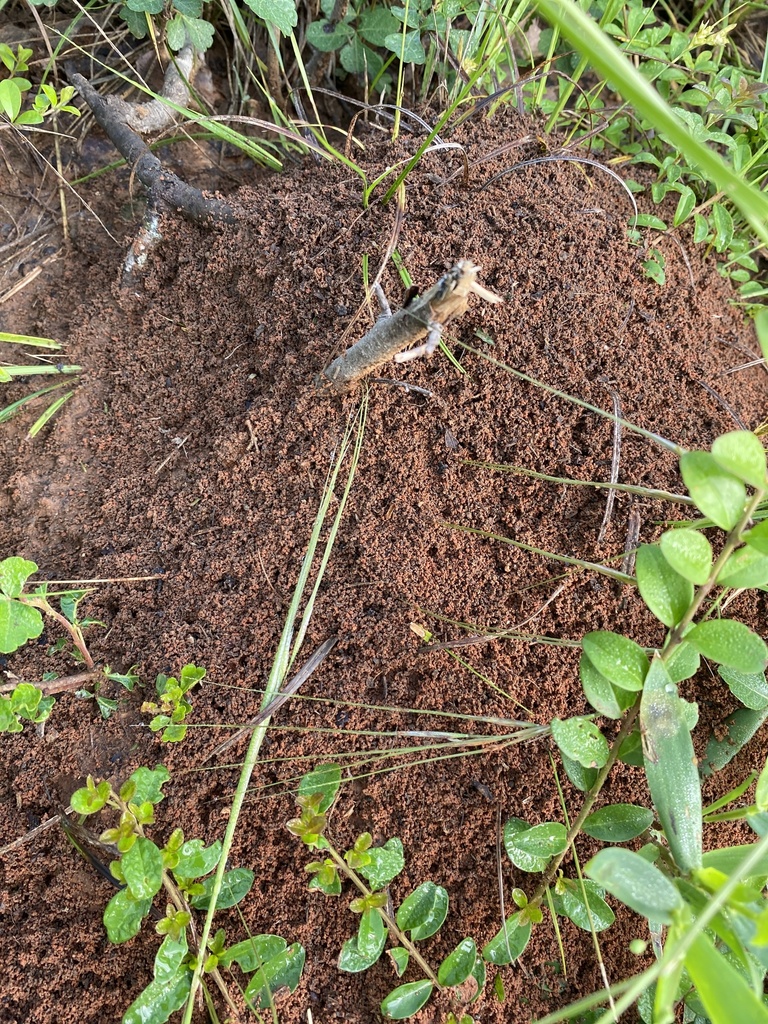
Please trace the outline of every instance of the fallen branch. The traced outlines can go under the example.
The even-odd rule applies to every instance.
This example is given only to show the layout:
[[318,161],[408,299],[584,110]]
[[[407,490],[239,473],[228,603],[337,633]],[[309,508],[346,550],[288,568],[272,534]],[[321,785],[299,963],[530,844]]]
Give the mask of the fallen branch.
[[[467,260],[461,260],[426,292],[391,314],[382,293],[378,295],[384,311],[365,336],[328,366],[317,376],[315,383],[318,388],[341,392],[391,359],[402,362],[424,355],[431,355],[438,344],[442,327],[450,321],[460,316],[468,309],[469,295],[474,294],[488,302],[498,303],[504,300],[478,283],[476,278],[480,268]],[[425,344],[409,351],[403,351],[422,338],[428,339]]]

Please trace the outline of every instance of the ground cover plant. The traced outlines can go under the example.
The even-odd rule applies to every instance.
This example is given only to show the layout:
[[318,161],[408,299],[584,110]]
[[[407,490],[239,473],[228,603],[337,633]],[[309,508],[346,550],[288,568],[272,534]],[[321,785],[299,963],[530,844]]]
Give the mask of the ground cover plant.
[[[74,752],[48,784],[83,814],[101,800],[124,818],[103,840],[125,846],[113,875],[128,884],[107,906],[130,904],[133,975],[85,1012],[167,1019],[176,1008],[216,1019],[218,997],[278,1019],[408,1017],[424,1020],[614,1020],[636,1003],[645,1020],[763,1018],[765,679],[765,453],[752,427],[764,420],[764,371],[743,319],[763,294],[757,252],[764,237],[762,62],[747,60],[746,7],[709,22],[715,5],[541,4],[486,6],[250,5],[111,5],[102,12],[107,40],[116,23],[170,51],[232,49],[231,106],[264,115],[242,123],[215,120],[220,106],[193,83],[175,103],[187,129],[286,169],[280,188],[259,179],[205,210],[235,228],[157,220],[168,195],[158,190],[126,267],[119,248],[107,275],[90,256],[88,325],[61,332],[52,295],[43,322],[22,296],[10,330],[67,338],[73,368],[96,366],[66,404],[37,420],[38,468],[8,434],[10,477],[2,547],[73,576],[151,575],[141,595],[118,585],[96,600],[110,630],[97,661],[141,658],[141,677],[156,678],[157,700],[123,700],[96,733],[82,704],[63,725]],[[475,301],[441,339],[453,359],[407,364],[392,381],[329,403],[314,387],[315,376],[367,329],[365,300],[380,283],[395,307],[398,282],[426,288],[460,260],[470,260],[493,307]],[[403,847],[403,870],[361,890],[356,940],[345,902],[317,898],[391,851],[394,835]],[[26,729],[10,778],[29,806],[52,806],[33,770],[49,741]],[[228,948],[235,921],[219,901],[231,854],[257,881],[241,908],[248,938]],[[242,771],[224,763],[198,771],[211,726],[250,733]],[[418,975],[411,893],[454,907],[435,932],[423,931],[425,976]],[[82,45],[63,3],[50,5],[54,77]],[[306,763],[341,763],[345,786],[314,800],[298,787]],[[43,1019],[57,986],[25,998],[15,973],[4,998],[10,1018]],[[302,810],[291,826],[325,858],[312,865],[321,893],[305,894],[305,860],[284,827],[297,786]],[[170,764],[170,800],[136,800],[130,787],[161,757]],[[141,901],[176,885],[159,952]],[[180,821],[208,858],[193,875],[175,872]],[[104,92],[113,73],[134,75],[109,44],[86,73]],[[393,120],[366,134],[361,112],[374,96],[394,102]],[[212,888],[199,938],[187,897],[204,876]],[[201,1003],[196,987],[238,964],[253,980],[227,980]],[[437,728],[432,716],[458,712],[487,735]],[[334,103],[361,131],[355,143],[330,122]],[[616,494],[613,512],[584,497],[587,484]],[[394,971],[374,955],[391,925]],[[20,108],[6,85],[2,110],[18,131]],[[302,732],[281,734],[268,720],[290,700],[285,723]],[[263,144],[246,134],[272,121],[280,131]],[[33,649],[15,646],[11,665],[36,665]],[[90,975],[95,942],[91,937],[75,962]],[[40,716],[21,692],[11,718]],[[335,454],[352,452],[352,469],[342,485]],[[620,167],[638,207],[603,168]],[[11,48],[10,82],[30,55]],[[366,966],[340,981],[334,958],[343,962]],[[106,901],[85,896],[97,928]],[[18,915],[17,875],[10,874],[8,905]],[[291,171],[299,153],[327,161]],[[7,409],[26,427],[24,396]],[[144,87],[168,105],[167,82]],[[309,572],[323,543],[319,575],[309,590]],[[420,121],[402,108],[432,102]],[[386,773],[395,751],[408,770]],[[59,80],[50,107],[66,103]],[[4,602],[23,605],[15,583]],[[46,108],[57,127],[67,110]]]

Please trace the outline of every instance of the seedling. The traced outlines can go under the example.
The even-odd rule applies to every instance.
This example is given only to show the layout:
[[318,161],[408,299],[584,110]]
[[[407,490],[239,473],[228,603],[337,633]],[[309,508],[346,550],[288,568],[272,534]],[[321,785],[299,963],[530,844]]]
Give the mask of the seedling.
[[187,696],[189,690],[205,677],[206,670],[187,663],[182,669],[179,679],[161,674],[156,677],[156,688],[162,703],[146,702],[142,705],[142,711],[152,713],[158,712],[149,724],[151,732],[163,730],[161,739],[166,742],[180,742],[186,734],[187,726],[183,723],[193,706]]
[[[218,929],[204,952],[196,946],[192,924],[196,910],[208,911],[212,897],[212,873],[221,858],[222,845],[219,840],[206,848],[201,840],[186,840],[180,827],[173,830],[165,845],[159,847],[146,833],[147,827],[155,824],[155,808],[165,798],[162,790],[171,775],[162,764],[151,770],[142,766],[117,791],[106,781],[97,782],[89,776],[85,786],[72,794],[72,810],[85,817],[109,808],[118,815],[118,824],[103,831],[98,841],[111,847],[117,856],[108,867],[118,891],[109,901],[102,916],[109,940],[117,945],[135,937],[152,911],[154,898],[164,889],[168,902],[164,914],[154,928],[163,939],[156,956],[154,978],[123,1015],[123,1024],[161,1024],[186,1003],[195,966],[202,956],[202,971],[217,985],[231,1009],[235,1009],[218,968],[236,965],[250,977],[242,994],[247,1005],[255,1011],[273,1006],[273,993],[286,986],[293,992],[300,978],[304,962],[304,949],[275,935],[256,935],[227,948],[224,930]],[[215,908],[222,909],[240,904],[252,887],[255,873],[245,867],[225,870]]]

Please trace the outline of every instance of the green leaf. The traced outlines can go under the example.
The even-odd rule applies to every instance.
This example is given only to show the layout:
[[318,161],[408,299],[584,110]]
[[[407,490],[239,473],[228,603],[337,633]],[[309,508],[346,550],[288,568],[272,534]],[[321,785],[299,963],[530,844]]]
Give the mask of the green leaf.
[[685,221],[691,214],[696,204],[696,198],[695,194],[691,188],[687,186],[683,186],[681,190],[680,196],[673,220],[673,225],[676,227]]
[[219,964],[223,967],[229,967],[232,963],[236,963],[244,973],[249,973],[259,968],[282,952],[287,948],[287,941],[278,935],[270,934],[261,934],[242,941],[223,951],[219,957]]
[[124,877],[133,897],[137,900],[151,899],[162,887],[162,879],[163,863],[161,851],[152,841],[142,836],[138,836],[130,849],[122,855],[121,864]]
[[165,937],[156,957],[154,970],[155,978],[129,1007],[122,1018],[122,1024],[164,1024],[174,1012],[184,1006],[190,991],[192,974],[191,968],[182,962],[187,952],[186,936],[183,931],[178,939],[173,939],[170,934]]
[[[557,913],[568,918],[581,930],[600,932],[611,926],[616,918],[613,912],[603,898],[603,889],[593,881],[585,880],[583,883],[574,882],[567,884],[563,893],[552,893],[553,906]],[[582,884],[586,893],[586,902],[582,888]]]
[[209,847],[205,847],[202,840],[196,839],[184,843],[178,851],[179,861],[173,869],[174,875],[178,878],[195,879],[206,875],[214,869],[218,862],[221,854],[221,841],[217,840]]
[[387,8],[374,7],[359,15],[359,33],[365,41],[376,47],[384,47],[387,35],[397,32],[398,22]]
[[741,622],[725,619],[717,619],[703,622],[686,634],[686,641],[698,650],[700,654],[711,660],[749,674],[763,672],[768,658],[768,648],[762,639]]
[[765,450],[759,438],[752,431],[738,430],[718,436],[712,446],[712,454],[719,467],[753,487],[759,489],[768,489],[768,482]]
[[641,544],[636,555],[636,573],[638,589],[645,603],[653,614],[668,627],[673,627],[681,620],[693,601],[693,584],[677,572],[670,564],[658,545]]
[[305,960],[305,949],[298,943],[294,943],[268,961],[255,972],[243,994],[247,1003],[259,1009],[267,1009],[273,1002],[274,994],[281,988],[288,988],[291,993],[296,989],[300,980]]
[[384,39],[385,48],[395,53],[403,63],[425,64],[426,56],[421,40],[420,31],[416,31],[406,32],[404,40],[401,32],[389,34]]
[[327,19],[323,19],[312,23],[307,26],[306,37],[311,46],[322,52],[332,52],[338,50],[348,42],[354,35],[354,30],[349,24],[343,21],[335,24]]
[[531,922],[519,923],[521,912],[517,911],[506,920],[501,930],[482,948],[482,956],[484,960],[497,966],[510,964],[520,956],[527,945],[531,935]]
[[600,673],[607,677],[611,682],[623,689],[631,691],[638,691],[642,688],[645,675],[648,669],[648,658],[640,646],[628,638],[616,633],[607,631],[597,631],[588,633],[583,637],[582,644],[583,651]]
[[246,0],[246,4],[256,15],[268,24],[273,25],[285,35],[289,35],[296,26],[298,21],[295,3],[291,0]]
[[724,252],[730,245],[733,239],[734,229],[733,220],[728,210],[721,203],[715,202],[712,206],[711,211],[712,221],[715,232],[715,236],[714,245],[717,252]]
[[662,924],[671,924],[672,914],[683,906],[683,900],[675,886],[661,871],[638,854],[618,847],[609,847],[601,851],[585,865],[585,871],[592,879],[631,909],[645,917]]
[[542,873],[546,868],[550,858],[533,856],[517,847],[515,841],[517,835],[530,829],[529,825],[523,820],[518,818],[511,818],[504,824],[503,835],[503,840],[506,851],[512,863],[521,870],[532,873]]
[[126,6],[132,11],[139,13],[144,13],[152,15],[157,15],[161,13],[163,8],[163,0],[125,0]]
[[768,584],[768,555],[761,554],[757,549],[749,545],[745,546],[731,554],[718,574],[717,583],[721,586],[735,589],[760,587]]
[[700,665],[700,654],[692,647],[683,640],[674,650],[665,662],[670,678],[673,682],[679,682],[690,678],[696,674]]
[[[245,868],[237,868],[224,872],[221,889],[216,902],[216,909],[220,910],[234,906],[242,900],[251,889],[254,879],[254,872]],[[192,897],[191,903],[196,909],[207,910],[210,903],[215,876],[208,876],[201,883],[204,891]]]
[[668,529],[658,542],[664,556],[676,572],[687,580],[699,587],[710,579],[712,568],[712,546],[705,536],[696,529]]
[[362,914],[357,934],[344,943],[338,961],[338,969],[350,973],[358,973],[366,970],[378,960],[386,943],[387,932],[380,914],[375,909],[369,908]]
[[0,81],[0,110],[11,122],[15,121],[21,108],[22,100],[22,93],[17,84],[17,80],[7,78]]
[[651,796],[674,859],[681,872],[687,873],[701,865],[702,847],[702,811],[700,779],[687,719],[688,712],[659,657],[654,657],[647,677],[640,708],[640,726],[642,734],[645,769]]
[[18,598],[21,594],[27,579],[38,570],[38,566],[35,562],[18,557],[9,557],[0,562],[0,591],[9,598]]
[[0,596],[0,653],[11,653],[15,651],[29,640],[37,637],[42,633],[44,625],[42,615],[37,609],[17,601]]
[[132,802],[138,805],[147,802],[156,805],[165,798],[161,788],[170,778],[170,772],[161,764],[152,769],[143,766],[138,769],[129,777],[136,787]]
[[465,938],[458,945],[443,961],[438,970],[438,980],[441,985],[447,987],[453,987],[463,984],[470,976],[477,960],[477,948],[473,938]]
[[740,752],[758,731],[768,717],[768,710],[764,709],[757,711],[745,708],[739,708],[725,719],[721,725],[717,735],[713,734],[708,741],[704,758],[699,769],[702,777],[707,777],[720,770]]
[[712,1024],[732,1024],[743,1021],[752,1024],[768,1024],[768,1007],[750,986],[742,973],[735,968],[727,957],[716,951],[710,939],[704,934],[699,933],[692,941],[685,959],[685,966],[696,988],[697,995],[704,1007]]
[[548,822],[517,832],[510,840],[510,845],[516,850],[535,858],[547,861],[552,857],[564,851],[567,846],[567,830],[561,823],[553,822]]
[[596,725],[587,718],[575,717],[565,720],[553,719],[551,723],[552,736],[562,753],[581,764],[584,768],[601,768],[608,760],[609,748],[607,742]]
[[717,672],[725,682],[730,690],[737,699],[748,708],[758,711],[768,707],[768,685],[764,672],[756,673],[743,673],[727,666],[720,665]]
[[327,763],[319,766],[301,779],[298,790],[298,797],[307,797],[319,792],[324,796],[319,807],[319,813],[324,813],[333,802],[340,787],[341,781],[341,767],[335,763]]
[[568,778],[577,789],[582,792],[588,792],[595,784],[598,774],[598,769],[586,768],[578,762],[570,758],[561,751],[561,757],[564,768]]
[[755,795],[755,804],[759,812],[763,812],[768,811],[768,762],[767,760],[757,780]]
[[595,710],[600,714],[613,719],[621,718],[625,710],[634,703],[635,698],[629,691],[616,687],[603,675],[597,669],[583,651],[579,665],[580,678],[586,698]]
[[382,847],[372,847],[367,851],[371,858],[371,863],[358,868],[358,873],[367,880],[374,891],[385,888],[404,868],[403,844],[399,838],[393,837]]
[[396,924],[404,931],[410,931],[412,940],[420,941],[429,937],[436,933],[442,925],[447,915],[449,900],[447,890],[428,880],[419,886],[401,903],[396,915]]
[[700,511],[722,529],[729,530],[733,528],[742,516],[746,499],[746,492],[743,482],[721,468],[711,454],[703,451],[691,451],[684,454],[680,460],[680,467],[684,482],[693,500]]
[[427,980],[422,980],[400,986],[391,992],[382,1002],[380,1006],[381,1013],[388,1019],[400,1020],[408,1018],[418,1012],[427,1002],[433,990],[433,983]]
[[135,936],[139,932],[143,918],[149,913],[151,906],[151,899],[135,899],[130,890],[126,888],[119,891],[109,900],[104,911],[103,920],[110,943],[118,944],[127,941]]
[[583,831],[593,838],[610,843],[620,843],[629,841],[639,836],[652,825],[655,816],[649,809],[632,804],[621,803],[606,806],[588,815],[583,824]]
[[743,535],[745,542],[763,555],[768,555],[768,519],[764,519]]
[[409,954],[408,950],[402,947],[396,947],[389,950],[388,953],[393,963],[394,969],[397,977],[401,977],[407,968],[409,960]]
[[173,0],[173,8],[180,13],[188,17],[195,18],[201,18],[203,11],[203,0]]

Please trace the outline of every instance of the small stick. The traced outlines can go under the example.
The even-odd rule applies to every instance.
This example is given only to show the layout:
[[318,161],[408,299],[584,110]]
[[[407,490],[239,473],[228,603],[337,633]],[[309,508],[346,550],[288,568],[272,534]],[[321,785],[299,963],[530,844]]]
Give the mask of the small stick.
[[[474,293],[486,301],[493,303],[503,302],[501,298],[478,283],[476,279],[479,268],[467,260],[461,260],[424,293],[391,315],[387,315],[387,307],[367,334],[328,366],[316,377],[315,384],[320,389],[330,389],[338,393],[346,391],[351,385],[393,358],[405,361],[423,354],[430,355],[438,345],[441,327],[451,320],[462,315],[468,308],[469,296]],[[427,338],[427,342],[414,351],[405,353],[404,349],[423,338]]]

